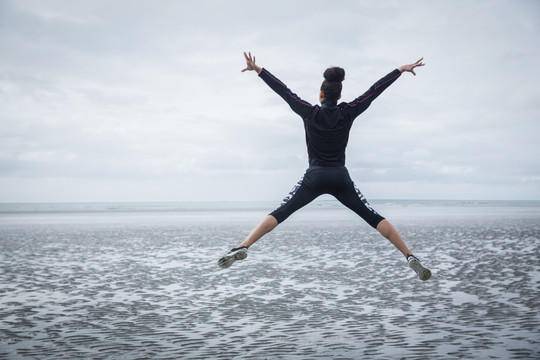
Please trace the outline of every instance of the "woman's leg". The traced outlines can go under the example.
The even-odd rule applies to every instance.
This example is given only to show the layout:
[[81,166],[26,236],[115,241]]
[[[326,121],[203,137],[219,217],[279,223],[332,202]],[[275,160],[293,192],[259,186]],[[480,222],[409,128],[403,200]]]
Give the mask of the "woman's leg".
[[266,217],[258,224],[238,247],[249,247],[263,236],[270,232],[280,223],[287,219],[289,216],[315,199],[320,194],[312,190],[313,176],[309,170],[308,170],[283,200],[279,207]]
[[418,258],[415,257],[410,251],[404,241],[396,230],[391,223],[384,219],[377,225],[376,229],[386,238],[406,257],[409,267],[414,270],[417,274],[420,280],[425,281],[429,279],[432,275],[430,270],[422,265]]
[[413,254],[411,252],[408,248],[405,242],[397,231],[391,223],[385,219],[378,224],[376,228],[382,236],[383,236],[387,239],[406,257]]
[[269,215],[261,221],[238,247],[248,247],[248,248],[252,245],[263,236],[268,233],[272,231],[278,224],[278,222],[274,216]]
[[392,224],[377,213],[369,204],[356,187],[354,187],[354,192],[356,192],[356,196],[351,195],[350,191],[348,196],[343,194],[339,194],[338,200],[354,211],[373,227],[377,229],[379,233],[389,240],[406,258],[409,265],[417,274],[420,280],[427,281],[431,276],[431,271],[423,266],[418,259],[411,253],[406,244]]
[[411,254],[411,253],[403,239],[392,224],[374,210],[360,191],[351,180],[348,173],[341,175],[343,176],[342,181],[344,181],[343,189],[344,190],[334,195],[337,199],[364,219],[369,224],[377,230],[387,239],[406,257]]

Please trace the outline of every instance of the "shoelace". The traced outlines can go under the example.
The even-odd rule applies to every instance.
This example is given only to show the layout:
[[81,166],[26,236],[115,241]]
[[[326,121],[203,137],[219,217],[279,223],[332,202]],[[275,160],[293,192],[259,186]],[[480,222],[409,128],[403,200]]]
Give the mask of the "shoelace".
[[234,252],[239,250],[244,249],[247,251],[249,249],[245,246],[241,246],[243,247],[234,248],[230,250],[230,252]]

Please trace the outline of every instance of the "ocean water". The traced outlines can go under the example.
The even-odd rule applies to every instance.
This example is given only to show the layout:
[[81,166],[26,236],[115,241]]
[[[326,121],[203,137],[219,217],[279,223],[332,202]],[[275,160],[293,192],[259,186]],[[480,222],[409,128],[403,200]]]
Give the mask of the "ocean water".
[[299,211],[251,248],[247,259],[225,270],[216,267],[219,256],[243,240],[248,233],[277,203],[192,203],[0,204],[0,359],[403,359],[540,359],[540,202],[398,201],[372,201],[372,206],[394,224],[412,250],[434,274],[430,280],[422,283],[394,247],[355,215],[333,201],[319,201]]

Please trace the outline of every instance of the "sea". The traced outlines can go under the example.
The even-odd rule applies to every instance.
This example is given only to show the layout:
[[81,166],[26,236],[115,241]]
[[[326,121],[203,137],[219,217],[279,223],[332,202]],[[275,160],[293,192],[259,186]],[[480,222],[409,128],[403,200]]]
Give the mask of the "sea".
[[540,201],[465,201],[383,200],[371,201],[371,205],[394,225],[413,252],[433,274],[429,281],[420,281],[403,256],[380,234],[334,200],[324,198],[304,207],[251,247],[247,258],[224,270],[217,266],[217,259],[242,241],[252,228],[279,204],[270,202],[64,203],[0,203],[0,359],[540,359]]

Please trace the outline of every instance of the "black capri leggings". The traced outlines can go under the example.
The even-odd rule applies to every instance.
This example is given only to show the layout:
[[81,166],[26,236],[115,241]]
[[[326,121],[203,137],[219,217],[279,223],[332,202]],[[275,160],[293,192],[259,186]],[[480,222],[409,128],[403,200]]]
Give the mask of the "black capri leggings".
[[305,174],[282,202],[280,206],[270,214],[280,223],[285,220],[296,211],[309,203],[322,194],[329,194],[333,196],[344,205],[353,211],[361,217],[375,229],[380,222],[385,219],[373,209],[351,179],[347,168],[343,166],[337,167],[310,166],[307,170]]

